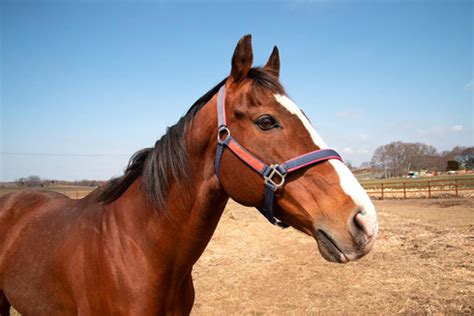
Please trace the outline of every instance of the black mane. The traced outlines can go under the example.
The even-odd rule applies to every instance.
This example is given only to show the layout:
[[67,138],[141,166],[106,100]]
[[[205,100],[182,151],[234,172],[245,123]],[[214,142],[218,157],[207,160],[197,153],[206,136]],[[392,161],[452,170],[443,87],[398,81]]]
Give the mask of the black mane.
[[[188,156],[185,141],[185,131],[188,124],[205,104],[207,104],[218,91],[226,83],[227,77],[218,84],[195,102],[186,113],[175,125],[167,128],[167,132],[156,142],[154,147],[141,149],[134,154],[130,159],[123,176],[111,180],[101,188],[98,198],[99,202],[111,203],[121,196],[134,181],[140,176],[142,176],[142,186],[150,203],[160,209],[166,209],[165,202],[166,194],[169,188],[170,181],[174,180],[181,186],[183,181],[189,180],[190,174],[188,163]],[[276,93],[284,93],[284,90],[277,78],[266,72],[261,68],[251,68],[247,76],[252,80],[252,86],[260,88],[268,89]]]

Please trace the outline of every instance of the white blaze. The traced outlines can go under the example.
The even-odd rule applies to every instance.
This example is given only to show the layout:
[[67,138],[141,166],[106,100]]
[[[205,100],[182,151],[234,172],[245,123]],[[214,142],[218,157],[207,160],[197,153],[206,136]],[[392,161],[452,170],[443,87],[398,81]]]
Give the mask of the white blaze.
[[[335,169],[339,177],[341,186],[345,193],[350,196],[356,205],[362,210],[366,212],[370,220],[372,228],[376,232],[378,228],[377,219],[375,208],[367,193],[366,192],[345,164],[340,161],[332,158],[329,162]],[[284,95],[275,94],[275,99],[291,113],[299,118],[312,138],[315,145],[321,149],[325,149],[329,148],[327,145],[316,131],[308,119],[301,110],[291,99]]]

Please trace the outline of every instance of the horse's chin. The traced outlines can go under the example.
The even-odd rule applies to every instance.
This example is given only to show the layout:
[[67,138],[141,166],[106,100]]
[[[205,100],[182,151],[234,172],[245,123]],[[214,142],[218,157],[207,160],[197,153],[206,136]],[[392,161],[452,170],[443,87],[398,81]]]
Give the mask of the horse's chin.
[[350,246],[346,245],[336,242],[334,238],[323,230],[317,230],[314,235],[315,240],[316,239],[320,253],[324,259],[331,262],[342,263],[346,263],[350,261],[354,261],[361,258],[370,252],[374,244],[375,239],[375,235],[359,244]]
[[339,249],[339,248],[331,237],[322,230],[317,230],[315,236],[318,246],[320,253],[324,259],[331,262],[342,263],[346,263],[350,261],[343,251]]

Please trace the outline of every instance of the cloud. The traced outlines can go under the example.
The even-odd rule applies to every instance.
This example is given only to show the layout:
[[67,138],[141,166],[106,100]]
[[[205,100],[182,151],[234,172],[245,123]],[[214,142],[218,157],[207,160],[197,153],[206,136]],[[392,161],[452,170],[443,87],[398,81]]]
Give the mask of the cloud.
[[343,150],[344,153],[349,154],[351,154],[355,151],[350,147],[344,147]]
[[362,113],[357,111],[347,110],[346,111],[342,111],[336,112],[336,117],[344,118],[348,118],[355,119],[360,117]]
[[462,125],[455,125],[451,127],[451,130],[455,132],[459,132],[464,130],[464,126]]
[[350,154],[363,155],[370,153],[369,152],[367,149],[363,148],[357,148],[355,149],[351,147],[344,147],[342,151],[346,154]]
[[471,80],[471,81],[465,84],[464,89],[470,91],[474,90],[474,80]]

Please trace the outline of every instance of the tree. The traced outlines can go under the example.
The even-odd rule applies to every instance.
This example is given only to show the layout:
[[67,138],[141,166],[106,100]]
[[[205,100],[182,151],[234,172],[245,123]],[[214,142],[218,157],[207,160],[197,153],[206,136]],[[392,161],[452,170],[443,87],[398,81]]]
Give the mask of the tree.
[[16,181],[17,183],[17,185],[22,186],[31,187],[40,186],[42,182],[41,178],[39,176],[33,175],[26,178],[21,178]]
[[351,161],[349,160],[345,160],[345,164],[349,169],[349,170],[353,171],[352,170],[356,169],[353,165]]
[[470,147],[463,149],[456,157],[455,155],[455,160],[459,162],[465,169],[469,169],[470,170],[474,169],[474,147]]
[[384,177],[387,178],[401,176],[408,173],[411,170],[419,170],[425,168],[429,168],[426,164],[426,158],[430,156],[436,156],[436,149],[432,146],[421,143],[406,143],[399,141],[397,141],[378,147],[375,151],[371,161],[372,166],[373,166],[384,172]]
[[446,170],[449,171],[456,171],[460,169],[460,165],[458,161],[454,160],[449,160],[448,162],[447,160],[447,165]]
[[433,171],[456,170],[460,168],[474,169],[474,147],[467,147],[457,146],[452,149],[438,153],[436,149],[432,146],[421,143],[405,143],[400,141],[396,141],[379,147],[375,150],[370,164],[375,168],[384,172],[384,177],[387,178],[401,176],[410,171],[425,169]]

